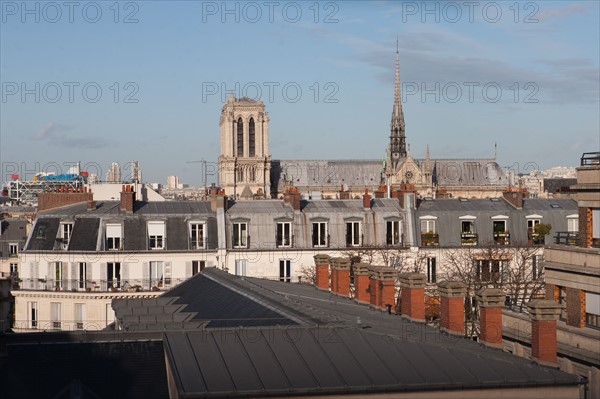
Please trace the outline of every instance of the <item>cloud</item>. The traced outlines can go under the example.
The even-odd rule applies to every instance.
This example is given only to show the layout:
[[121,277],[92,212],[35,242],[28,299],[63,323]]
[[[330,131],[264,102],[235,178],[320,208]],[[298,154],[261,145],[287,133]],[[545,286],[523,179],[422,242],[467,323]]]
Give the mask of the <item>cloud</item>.
[[547,8],[542,10],[535,14],[533,18],[537,19],[541,22],[543,22],[553,18],[564,18],[576,13],[586,13],[587,7],[583,4],[571,4],[565,7]]
[[82,136],[74,136],[64,133],[74,128],[69,126],[54,122],[50,122],[38,130],[30,139],[34,141],[43,141],[50,145],[58,147],[76,149],[97,149],[113,147],[115,143],[108,139],[100,137]]

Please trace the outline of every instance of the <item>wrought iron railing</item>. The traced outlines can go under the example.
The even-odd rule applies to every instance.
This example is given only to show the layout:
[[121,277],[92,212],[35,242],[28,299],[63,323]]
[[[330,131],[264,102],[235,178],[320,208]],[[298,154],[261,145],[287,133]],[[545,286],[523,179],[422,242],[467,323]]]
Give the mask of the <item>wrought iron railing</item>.
[[600,152],[590,152],[588,153],[584,153],[581,158],[581,161],[580,166],[600,165]]
[[39,279],[27,278],[18,280],[18,285],[13,289],[20,290],[55,291],[60,292],[88,292],[92,293],[107,292],[132,292],[155,291],[165,291],[186,280],[181,278],[176,279],[163,277],[164,278],[138,279],[111,279],[101,280],[97,279],[93,280],[66,279],[60,280],[37,278]]
[[560,245],[579,246],[580,242],[579,237],[579,233],[577,232],[567,232],[561,231],[563,232],[556,232],[556,235],[554,237],[555,243]]

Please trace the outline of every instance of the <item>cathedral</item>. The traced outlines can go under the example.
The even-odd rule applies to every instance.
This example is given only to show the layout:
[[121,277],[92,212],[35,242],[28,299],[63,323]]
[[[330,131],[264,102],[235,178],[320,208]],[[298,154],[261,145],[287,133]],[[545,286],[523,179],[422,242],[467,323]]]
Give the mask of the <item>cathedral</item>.
[[400,187],[410,187],[420,197],[450,197],[478,198],[499,197],[509,185],[509,180],[494,158],[452,159],[432,159],[428,145],[424,159],[412,158],[406,136],[406,126],[401,102],[398,48],[396,52],[394,99],[390,125],[389,145],[384,159],[368,160],[272,160],[268,150],[268,114],[262,101],[246,98],[236,99],[233,94],[228,97],[222,108],[219,125],[220,129],[219,184],[226,194],[237,199],[280,198],[287,187],[294,186],[305,199],[355,198],[367,191],[377,193],[381,196],[389,196],[391,192]]

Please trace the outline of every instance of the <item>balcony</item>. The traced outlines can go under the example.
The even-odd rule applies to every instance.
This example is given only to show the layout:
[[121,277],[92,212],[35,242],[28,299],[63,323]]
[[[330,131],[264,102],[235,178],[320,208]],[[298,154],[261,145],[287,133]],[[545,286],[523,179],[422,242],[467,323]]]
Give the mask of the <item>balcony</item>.
[[19,279],[18,284],[14,290],[20,290],[67,292],[90,293],[100,293],[113,292],[117,293],[154,292],[168,290],[186,279],[160,278],[162,279],[132,279],[124,280],[120,279],[106,280],[61,280],[24,278],[26,279]]
[[575,246],[579,246],[579,233],[577,232],[566,232],[562,231],[564,232],[557,232],[554,238],[555,244],[562,245]]
[[497,245],[509,245],[510,243],[510,233],[507,231],[503,232],[494,232],[493,236],[494,238],[494,243]]
[[467,246],[472,245],[477,245],[478,241],[478,234],[473,232],[462,232],[461,235],[461,245]]
[[544,245],[544,236],[529,230],[528,233],[528,244],[533,245]]
[[429,232],[423,232],[425,233],[421,233],[421,246],[438,246],[439,244],[439,236],[437,233]]

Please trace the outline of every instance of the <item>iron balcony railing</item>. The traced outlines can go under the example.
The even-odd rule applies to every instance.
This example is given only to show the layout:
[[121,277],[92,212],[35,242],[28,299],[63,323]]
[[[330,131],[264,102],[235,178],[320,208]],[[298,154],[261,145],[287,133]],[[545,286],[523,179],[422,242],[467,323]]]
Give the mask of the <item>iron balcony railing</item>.
[[600,152],[587,152],[589,153],[584,153],[581,158],[580,166],[600,165]]
[[13,289],[20,290],[52,291],[77,292],[88,292],[92,293],[107,292],[132,292],[155,291],[161,291],[169,289],[185,280],[182,277],[177,279],[164,277],[162,278],[138,279],[112,279],[100,280],[96,279],[92,280],[66,279],[61,280],[37,278],[37,279],[32,278],[18,279],[18,285]]
[[580,245],[579,234],[578,232],[567,232],[561,231],[563,232],[557,232],[554,238],[555,239],[555,243],[561,245],[578,246]]

